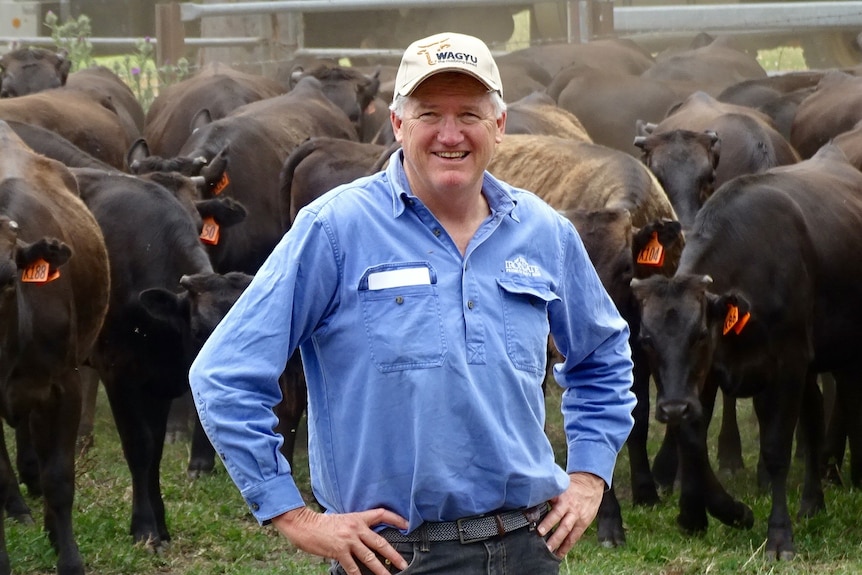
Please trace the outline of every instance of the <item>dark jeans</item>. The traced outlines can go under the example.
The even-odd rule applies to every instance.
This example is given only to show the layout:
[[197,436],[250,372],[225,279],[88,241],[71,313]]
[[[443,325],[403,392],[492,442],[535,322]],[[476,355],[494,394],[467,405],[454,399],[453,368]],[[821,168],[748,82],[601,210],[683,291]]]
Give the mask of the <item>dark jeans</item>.
[[[409,565],[404,571],[398,571],[393,565],[389,565],[389,572],[413,575],[558,575],[561,561],[547,549],[545,540],[535,530],[525,527],[501,537],[496,537],[479,542],[462,544],[458,541],[430,542],[427,551],[421,551],[421,543],[396,543],[391,545],[405,558]],[[333,575],[345,575],[345,571],[334,561],[329,572]],[[366,575],[372,573],[362,565],[361,574]]]

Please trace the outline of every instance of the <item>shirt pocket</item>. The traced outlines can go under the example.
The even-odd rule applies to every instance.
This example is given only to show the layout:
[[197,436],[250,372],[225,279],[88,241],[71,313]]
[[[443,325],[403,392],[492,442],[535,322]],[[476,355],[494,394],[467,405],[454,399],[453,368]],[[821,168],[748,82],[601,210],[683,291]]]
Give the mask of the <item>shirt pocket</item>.
[[501,295],[507,353],[514,366],[520,370],[543,374],[546,368],[549,330],[548,311],[548,304],[561,298],[551,290],[549,283],[538,280],[513,280],[505,278],[496,280]]
[[[377,265],[366,270],[361,279],[358,287],[365,329],[372,361],[379,371],[387,372],[438,367],[442,366],[447,348],[443,328],[436,273],[427,261]],[[374,280],[385,277],[385,281]],[[383,285],[378,289],[369,289],[374,287]]]

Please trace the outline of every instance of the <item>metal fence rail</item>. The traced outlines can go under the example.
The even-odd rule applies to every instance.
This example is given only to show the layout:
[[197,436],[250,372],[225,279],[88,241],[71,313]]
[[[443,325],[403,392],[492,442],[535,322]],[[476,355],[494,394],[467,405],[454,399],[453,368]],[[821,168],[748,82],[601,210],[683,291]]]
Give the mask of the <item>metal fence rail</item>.
[[[614,6],[606,0],[559,1],[547,3],[558,4],[567,16],[567,41],[588,41],[592,36],[588,23],[590,10],[597,6],[613,9],[606,12],[612,22],[604,22],[614,35],[623,37],[647,34],[657,36],[704,32],[713,33],[749,33],[767,31],[791,32],[822,29],[862,29],[862,0],[811,2],[794,2],[733,4],[638,6]],[[187,2],[170,5],[183,23],[212,17],[335,11],[492,6],[531,6],[523,0],[284,0],[268,2],[261,1],[205,4]],[[265,46],[275,41],[273,37],[181,38],[180,45],[203,47]],[[294,52],[323,56],[335,53],[335,48],[305,49],[300,20],[296,18],[292,33]],[[94,37],[89,40],[95,45],[133,48],[141,38],[108,38]],[[18,43],[38,45],[52,45],[53,41],[46,37],[0,37],[0,43]],[[344,56],[389,53],[385,50],[356,49],[339,50]],[[157,37],[153,41],[165,45],[176,43],[176,30],[173,36]],[[156,5],[158,19],[159,9],[168,5]]]

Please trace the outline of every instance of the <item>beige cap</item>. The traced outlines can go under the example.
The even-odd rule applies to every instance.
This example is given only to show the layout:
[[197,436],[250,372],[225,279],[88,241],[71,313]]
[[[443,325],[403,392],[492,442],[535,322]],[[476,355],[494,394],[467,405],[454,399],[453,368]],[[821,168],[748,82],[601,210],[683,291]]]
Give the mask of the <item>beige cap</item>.
[[435,74],[448,71],[467,73],[483,83],[491,91],[498,91],[502,96],[502,84],[498,68],[488,47],[482,40],[472,36],[456,33],[439,33],[414,42],[405,50],[396,76],[395,87],[395,95],[408,96],[422,81]]

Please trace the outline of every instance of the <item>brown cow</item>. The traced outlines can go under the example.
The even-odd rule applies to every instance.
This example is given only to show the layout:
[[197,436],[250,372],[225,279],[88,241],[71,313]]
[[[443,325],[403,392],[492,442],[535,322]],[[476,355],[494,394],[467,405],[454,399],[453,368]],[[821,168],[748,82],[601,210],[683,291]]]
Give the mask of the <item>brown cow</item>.
[[579,119],[572,113],[558,106],[551,96],[543,92],[535,92],[507,105],[506,134],[525,134],[548,135],[574,139],[588,142],[592,140],[586,129]]
[[[157,156],[170,157],[176,156],[197,125],[217,120],[227,115],[240,106],[284,93],[287,89],[278,82],[262,76],[241,72],[221,63],[209,63],[203,67],[192,77],[162,89],[147,112],[143,133],[152,153]],[[198,114],[203,114],[204,121],[197,123]]]
[[675,51],[667,51],[656,56],[654,64],[641,75],[645,78],[666,82],[672,82],[688,86],[690,91],[700,90],[715,96],[730,85],[749,79],[766,77],[767,73],[755,58],[742,50],[737,49],[731,37],[723,36],[714,39],[704,34],[698,36],[687,49]]
[[797,108],[791,129],[790,142],[804,159],[811,157],[825,144],[831,139],[844,132],[851,130],[862,118],[862,78],[833,69],[825,74],[812,94],[803,100]]
[[[81,411],[81,384],[77,370],[89,356],[104,319],[108,303],[109,283],[108,260],[104,239],[94,218],[78,196],[75,179],[63,164],[33,153],[4,122],[0,122],[0,239],[4,256],[0,266],[4,295],[0,308],[0,358],[0,415],[18,432],[19,444],[31,447],[30,452],[18,454],[21,479],[33,493],[44,494],[45,528],[58,554],[57,571],[60,575],[80,575],[84,570],[71,525],[75,474],[75,439]],[[6,501],[20,497],[5,447],[0,458],[0,500]],[[0,566],[9,574],[9,557],[0,520]],[[22,469],[22,460],[31,463]]]
[[7,98],[17,97],[53,89],[75,90],[87,95],[102,106],[116,114],[119,120],[126,130],[131,142],[140,135],[144,124],[144,110],[131,90],[114,72],[103,66],[91,67],[69,74],[72,63],[64,49],[55,53],[46,49],[34,47],[25,47],[10,52],[0,57],[0,98]]
[[[636,333],[635,308],[630,286],[625,283],[637,272],[639,278],[654,273],[673,273],[682,247],[681,236],[677,233],[668,235],[663,232],[664,220],[676,220],[674,210],[655,177],[637,160],[628,154],[596,144],[548,136],[506,135],[499,146],[489,167],[490,172],[513,185],[534,191],[547,202],[568,216],[584,234],[585,245],[592,261],[602,268],[599,274],[623,316],[633,327],[632,333]],[[638,399],[635,428],[628,446],[632,468],[632,496],[635,504],[648,505],[658,502],[658,495],[650,472],[646,447],[646,435],[649,413],[649,372],[636,341],[632,341],[633,358],[635,362],[633,388]],[[621,512],[615,493],[612,489],[605,494],[598,517],[598,536],[601,543],[608,546],[621,545],[625,540]],[[656,232],[656,238],[667,251],[662,267],[649,270],[639,269],[635,262],[643,244],[642,236],[638,241],[638,253],[634,254],[634,227],[644,228],[647,238]]]
[[14,98],[0,99],[0,120],[10,120],[40,126],[59,134],[86,152],[117,169],[125,170],[125,155],[132,142],[126,130],[116,113],[106,108],[86,94],[73,90],[58,89],[49,90]]

